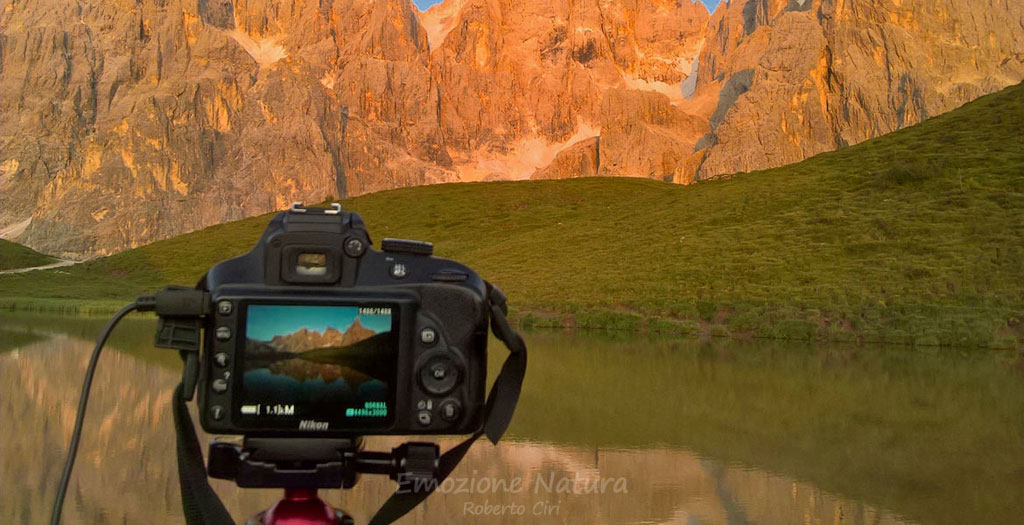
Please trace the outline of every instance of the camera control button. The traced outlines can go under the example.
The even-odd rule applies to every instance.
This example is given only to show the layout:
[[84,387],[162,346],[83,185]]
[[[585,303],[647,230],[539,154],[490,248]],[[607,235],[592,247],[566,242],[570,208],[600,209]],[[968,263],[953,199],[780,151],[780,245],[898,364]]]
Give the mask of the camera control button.
[[455,400],[446,400],[440,404],[439,409],[441,418],[448,422],[453,422],[459,419],[461,415],[461,406],[459,402]]
[[209,414],[212,419],[216,421],[222,420],[225,412],[223,407],[219,405],[214,405],[209,408]]
[[222,300],[217,303],[217,309],[219,314],[226,316],[231,314],[233,310],[233,304],[228,300]]
[[429,426],[432,422],[432,416],[431,411],[423,410],[418,413],[418,421],[421,425],[425,426]]
[[425,327],[420,332],[420,342],[428,346],[431,346],[437,342],[437,333],[434,329],[430,327]]
[[408,273],[408,270],[405,264],[401,263],[396,263],[391,266],[390,273],[391,277],[398,279],[401,279],[406,277]]
[[424,389],[429,393],[435,395],[441,395],[446,394],[454,389],[459,380],[459,372],[453,361],[449,358],[441,356],[430,359],[420,371],[420,381]]
[[468,280],[468,274],[461,272],[449,270],[445,270],[431,275],[431,280],[438,282],[462,282]]
[[366,249],[365,243],[359,238],[352,237],[345,241],[344,250],[347,255],[351,257],[358,257],[362,256]]
[[386,252],[397,253],[403,253],[415,255],[430,256],[433,252],[433,243],[421,241],[389,238],[384,238],[381,243],[381,249]]
[[217,393],[222,393],[226,392],[228,388],[228,383],[226,379],[219,378],[212,381],[211,385],[213,390]]
[[229,364],[230,360],[229,356],[223,352],[219,352],[214,354],[213,358],[216,365],[220,367],[225,367]]
[[219,326],[216,331],[216,338],[221,341],[228,341],[231,337],[231,329],[226,326]]

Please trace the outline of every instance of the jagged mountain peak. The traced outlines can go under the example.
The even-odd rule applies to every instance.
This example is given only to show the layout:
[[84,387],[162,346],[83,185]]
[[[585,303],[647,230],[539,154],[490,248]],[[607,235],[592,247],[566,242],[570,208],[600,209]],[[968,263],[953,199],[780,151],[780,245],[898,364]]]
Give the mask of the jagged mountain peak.
[[343,331],[333,326],[328,326],[321,332],[304,327],[288,334],[276,335],[269,341],[270,345],[283,352],[301,352],[330,347],[342,347],[354,344],[366,339],[376,334],[374,330],[364,327],[358,315],[351,324]]
[[70,10],[59,0],[7,3],[0,15],[0,233],[46,253],[73,257],[109,253],[222,222],[280,209],[295,201],[314,201],[412,185],[443,182],[580,175],[648,177],[679,182],[780,165],[907,126],[1024,79],[1024,6],[1018,2],[793,0],[730,0],[711,13],[693,0],[447,0],[421,14],[408,0],[139,0],[81,0]]

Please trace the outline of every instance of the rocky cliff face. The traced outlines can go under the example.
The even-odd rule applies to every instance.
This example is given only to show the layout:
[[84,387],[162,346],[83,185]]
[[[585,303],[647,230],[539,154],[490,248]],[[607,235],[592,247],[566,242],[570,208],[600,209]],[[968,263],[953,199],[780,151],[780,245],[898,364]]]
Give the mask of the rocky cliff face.
[[718,100],[709,118],[712,131],[698,143],[696,178],[704,178],[783,165],[884,134],[950,110],[978,97],[1024,79],[1024,4],[1007,0],[968,1],[954,0],[877,0],[869,2],[846,0],[734,0],[715,12],[709,23],[709,38],[701,53],[697,84],[697,95]]
[[684,100],[679,85],[687,75],[703,41],[707,13],[703,6],[690,0],[547,2],[512,0],[448,0],[425,13],[424,19],[435,45],[431,56],[441,91],[439,119],[461,181],[497,178],[525,178],[551,163],[557,153],[598,134],[605,115],[605,94],[610,90],[624,90],[638,98],[654,93],[666,100]]
[[59,256],[104,254],[229,220],[283,208],[293,200],[314,201],[398,187],[449,181],[592,175],[637,176],[680,182],[784,164],[909,125],[1024,78],[1024,16],[1019,2],[950,0],[733,0],[710,15],[693,0],[555,0],[448,0],[421,14],[406,0],[77,0],[0,0],[0,235]]
[[427,152],[438,126],[416,126],[422,97],[399,79],[392,90],[385,87],[396,77],[424,78],[420,91],[430,91],[426,39],[408,2],[314,3],[179,0],[131,2],[90,0],[69,8],[56,1],[6,2],[0,24],[3,33],[0,78],[0,151],[4,168],[0,184],[0,227],[21,226],[20,239],[45,251],[68,254],[105,253],[228,220],[277,209],[294,200],[318,201],[327,197],[453,179]]
[[0,234],[48,252],[66,255],[104,254],[228,220],[279,209],[296,200],[313,201],[411,185],[460,180],[525,177],[548,163],[562,147],[597,134],[603,90],[610,86],[669,92],[671,96],[698,51],[708,13],[693,2],[507,2],[450,0],[422,18],[407,0],[320,1],[244,0],[82,0],[70,8],[60,0],[0,1]]

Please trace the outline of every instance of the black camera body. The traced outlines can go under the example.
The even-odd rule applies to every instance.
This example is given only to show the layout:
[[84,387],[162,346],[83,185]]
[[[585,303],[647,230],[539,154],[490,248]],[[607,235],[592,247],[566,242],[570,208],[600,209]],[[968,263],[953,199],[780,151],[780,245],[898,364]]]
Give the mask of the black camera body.
[[487,285],[475,272],[460,263],[432,256],[432,244],[387,238],[376,251],[360,216],[334,205],[327,209],[296,206],[274,217],[258,243],[249,253],[217,264],[207,273],[201,284],[211,296],[212,313],[206,316],[198,393],[202,427],[209,433],[275,437],[336,437],[388,434],[467,434],[479,430],[483,423],[488,315]]

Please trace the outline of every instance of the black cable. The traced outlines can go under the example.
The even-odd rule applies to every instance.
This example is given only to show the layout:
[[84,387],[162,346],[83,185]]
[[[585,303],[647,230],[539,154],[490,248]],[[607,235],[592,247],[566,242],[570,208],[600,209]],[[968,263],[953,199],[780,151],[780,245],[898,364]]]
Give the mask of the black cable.
[[62,508],[78,448],[91,385],[101,351],[112,330],[121,319],[129,313],[141,308],[138,303],[134,302],[121,309],[110,319],[98,338],[87,368],[76,416],[76,420],[69,446],[69,451],[64,467],[61,481],[58,487],[50,521],[51,525],[59,525]]

